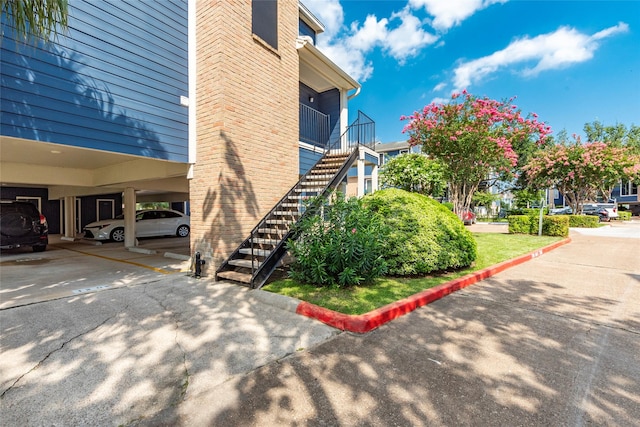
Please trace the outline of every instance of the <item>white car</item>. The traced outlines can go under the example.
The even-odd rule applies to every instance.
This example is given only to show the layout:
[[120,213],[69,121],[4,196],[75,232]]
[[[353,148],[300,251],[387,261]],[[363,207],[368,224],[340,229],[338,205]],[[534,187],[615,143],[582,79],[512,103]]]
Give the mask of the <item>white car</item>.
[[[187,237],[190,232],[190,217],[178,211],[165,209],[155,209],[151,210],[142,210],[136,212],[136,237],[149,237],[174,235],[180,237]],[[112,240],[116,242],[124,242],[124,218],[122,214],[113,219],[97,221],[89,224],[84,227],[84,238],[98,240]]]

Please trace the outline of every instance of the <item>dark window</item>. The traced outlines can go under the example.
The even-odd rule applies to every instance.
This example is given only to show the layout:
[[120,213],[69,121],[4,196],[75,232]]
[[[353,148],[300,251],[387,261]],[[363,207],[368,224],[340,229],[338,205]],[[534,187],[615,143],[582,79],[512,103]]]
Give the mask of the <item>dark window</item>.
[[275,49],[278,48],[277,19],[277,0],[252,0],[252,32],[270,45]]

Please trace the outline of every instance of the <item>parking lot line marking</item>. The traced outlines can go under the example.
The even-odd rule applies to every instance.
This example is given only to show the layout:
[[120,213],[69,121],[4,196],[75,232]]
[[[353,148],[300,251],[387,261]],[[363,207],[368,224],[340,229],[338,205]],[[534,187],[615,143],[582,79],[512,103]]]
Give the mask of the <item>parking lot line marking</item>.
[[113,258],[101,255],[94,254],[66,247],[60,247],[63,249],[90,256],[112,261],[119,262],[136,266],[154,271],[163,274],[172,274],[176,272],[171,271],[160,268],[150,266],[135,262]]

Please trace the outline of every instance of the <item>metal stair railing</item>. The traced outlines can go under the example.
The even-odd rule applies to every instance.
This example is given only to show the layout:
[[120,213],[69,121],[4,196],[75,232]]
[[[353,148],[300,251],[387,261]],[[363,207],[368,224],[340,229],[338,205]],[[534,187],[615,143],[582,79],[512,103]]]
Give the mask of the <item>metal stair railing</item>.
[[259,230],[270,227],[268,221],[272,221],[277,217],[276,212],[281,212],[285,210],[283,205],[297,193],[313,192],[302,188],[302,183],[308,182],[308,178],[325,159],[342,154],[349,154],[338,170],[328,182],[315,197],[322,199],[343,180],[351,166],[358,157],[358,146],[374,147],[375,141],[375,123],[360,110],[358,117],[336,141],[325,148],[322,156],[274,206],[258,223],[252,230],[250,234],[220,266],[216,271],[216,278],[220,272],[224,271],[230,266],[230,262],[240,254],[242,249],[250,248],[251,264],[251,288],[260,289],[271,275],[286,252],[286,241],[297,236],[292,226],[306,216],[314,213],[315,209],[304,209],[303,202],[298,202],[298,219],[289,223],[282,222],[278,224],[288,227],[280,233],[272,233],[278,235],[278,242],[262,262],[257,265],[256,256],[259,249],[255,248],[257,240],[261,234]]

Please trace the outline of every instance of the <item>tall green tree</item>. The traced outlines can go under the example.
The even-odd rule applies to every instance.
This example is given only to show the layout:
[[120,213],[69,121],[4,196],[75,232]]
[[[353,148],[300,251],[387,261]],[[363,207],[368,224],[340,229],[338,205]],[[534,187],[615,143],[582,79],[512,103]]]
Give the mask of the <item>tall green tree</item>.
[[640,154],[640,127],[633,124],[628,128],[623,124],[617,123],[614,125],[604,125],[598,120],[585,124],[583,129],[589,142],[603,142],[613,147],[625,147],[636,153]]
[[380,172],[380,181],[383,186],[397,188],[430,196],[437,197],[442,195],[446,186],[445,171],[444,165],[438,161],[429,159],[426,155],[415,153],[408,153],[394,157],[386,162]]
[[31,37],[48,41],[53,35],[57,35],[61,31],[66,31],[68,26],[68,0],[1,0],[2,4],[1,13],[7,16],[8,22],[13,24],[18,35],[25,38],[31,38]]

